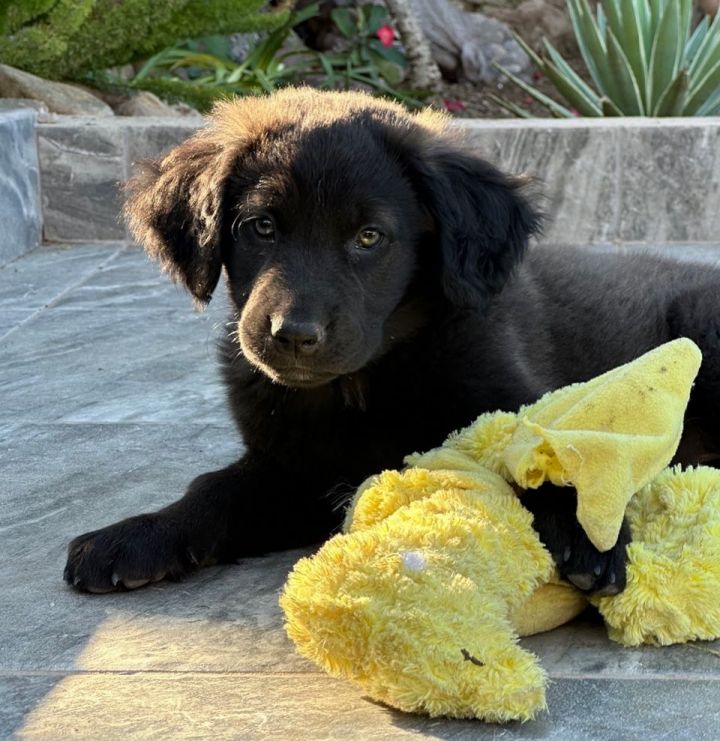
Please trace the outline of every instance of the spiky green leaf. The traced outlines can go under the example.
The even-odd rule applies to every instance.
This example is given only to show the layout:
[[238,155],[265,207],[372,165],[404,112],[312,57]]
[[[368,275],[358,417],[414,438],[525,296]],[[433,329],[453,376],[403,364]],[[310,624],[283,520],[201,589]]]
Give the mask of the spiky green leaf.
[[608,28],[607,42],[608,46],[608,52],[607,56],[610,73],[607,83],[606,88],[609,97],[625,115],[645,115],[643,99],[629,62],[613,32]]
[[673,116],[678,116],[682,114],[686,104],[689,85],[689,76],[686,70],[681,70],[677,76],[660,97],[658,102],[652,111],[652,115],[660,117]]
[[665,6],[654,38],[650,60],[647,97],[652,111],[660,97],[677,74],[678,68],[679,47],[684,41],[679,38],[678,33],[680,21],[680,9],[678,0],[674,0]]
[[698,109],[695,115],[700,116],[706,116],[717,115],[720,110],[720,88],[714,94],[710,95],[703,105]]
[[[560,72],[553,64],[546,62],[543,68],[544,72],[567,102],[577,110],[583,116],[595,117],[603,115],[599,106],[593,99],[587,96],[581,88],[574,84],[570,78]],[[596,100],[598,96],[594,96]]]
[[641,19],[638,13],[635,0],[625,0],[626,4],[623,12],[616,0],[603,0],[603,5],[609,18],[610,28],[627,59],[638,88],[644,102],[645,97],[647,70],[647,59],[645,49],[643,33],[641,27]]
[[714,95],[720,86],[720,59],[696,85],[692,86],[684,111],[685,115],[694,115],[700,108],[710,95]]
[[650,14],[650,37],[654,39],[657,33],[659,25],[667,4],[667,0],[649,0]]
[[[569,81],[579,88],[592,105],[599,109],[599,96],[572,68],[549,41],[544,40],[545,47],[552,62],[563,75],[567,77]],[[548,63],[540,61],[542,65]]]
[[717,62],[720,58],[720,15],[718,15],[712,23],[690,67],[690,79],[691,87],[698,83]]
[[619,38],[622,36],[623,20],[621,9],[618,0],[602,0],[597,10],[604,12],[607,20],[607,27]]
[[649,0],[632,0],[642,40],[644,57],[647,65],[649,58],[652,44],[651,21],[651,12]]
[[552,114],[558,117],[569,118],[574,117],[574,114],[566,107],[558,103],[503,67],[503,66],[495,62],[495,66],[506,76],[533,98],[550,110]]
[[609,98],[605,97],[601,99],[601,106],[604,116],[609,117],[620,117],[624,115],[622,111],[609,99]]
[[701,45],[704,40],[708,30],[710,20],[709,16],[704,16],[704,17],[691,36],[686,45],[685,52],[685,64],[690,65],[693,61]]
[[684,57],[685,40],[689,37],[692,25],[693,5],[693,0],[679,0],[680,6],[680,21],[678,33],[678,65],[682,64]]
[[606,51],[604,41],[586,0],[568,0],[568,7],[579,48],[586,66],[595,84],[601,92],[605,93],[603,78],[607,76]]
[[534,51],[530,45],[525,42],[519,34],[513,32],[513,36],[517,42],[533,63],[538,69],[542,69],[543,61],[539,55]]
[[517,105],[511,101],[502,98],[493,94],[489,94],[488,98],[507,111],[520,118],[529,119],[534,117],[531,112]]

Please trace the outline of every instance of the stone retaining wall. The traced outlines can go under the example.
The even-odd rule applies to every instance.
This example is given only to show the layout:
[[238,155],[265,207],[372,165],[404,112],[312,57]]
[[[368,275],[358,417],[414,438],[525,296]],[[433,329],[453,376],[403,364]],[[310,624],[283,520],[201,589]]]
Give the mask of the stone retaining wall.
[[719,243],[720,239],[720,118],[678,118],[674,119],[613,118],[599,119],[512,121],[499,122],[475,120],[463,122],[467,144],[491,161],[512,172],[524,171],[541,179],[551,221],[545,236],[546,241],[563,244],[614,244]]
[[91,242],[124,240],[127,235],[120,216],[121,202],[120,185],[131,175],[133,164],[140,160],[158,155],[186,139],[198,128],[197,121],[187,121],[164,118],[87,118],[59,117],[57,122],[38,124],[38,151],[41,169],[45,240],[55,242]]
[[[717,244],[720,239],[720,210],[717,203],[720,184],[720,119],[629,119],[503,121],[487,120],[458,121],[470,148],[507,170],[528,173],[540,179],[545,209],[551,218],[542,241],[565,244]],[[158,154],[183,140],[195,130],[197,122],[162,119],[83,119],[66,117],[38,125],[38,148],[41,166],[45,240],[66,242],[116,240],[127,237],[119,216],[118,183],[127,178],[135,161]]]
[[41,215],[37,151],[35,143],[35,113],[28,110],[0,110],[0,265],[5,264],[39,243],[41,232]]

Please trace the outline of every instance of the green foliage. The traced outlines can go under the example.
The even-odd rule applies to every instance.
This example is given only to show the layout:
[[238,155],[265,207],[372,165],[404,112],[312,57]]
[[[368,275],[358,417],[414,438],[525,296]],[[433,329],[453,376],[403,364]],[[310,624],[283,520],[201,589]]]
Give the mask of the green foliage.
[[221,33],[246,32],[272,29],[284,23],[289,15],[287,10],[266,13],[261,12],[268,0],[22,0],[11,5],[0,5],[0,26],[6,30],[0,39],[0,61],[52,79],[81,78],[90,71],[117,66],[145,58],[183,39]]
[[[518,38],[523,47],[571,108],[558,103],[498,65],[509,78],[558,117],[570,117],[578,113],[583,116],[661,116],[716,115],[720,113],[720,14],[712,21],[707,17],[691,32],[692,0],[601,0],[594,14],[588,0],[566,0],[578,45],[593,85],[586,83],[570,66],[549,42],[545,40],[546,56],[540,57]],[[495,99],[518,116],[527,112],[500,99]]]
[[0,37],[0,62],[41,74],[45,71],[46,77],[57,77],[50,72],[66,54],[69,41],[87,20],[92,10],[94,0],[54,0],[42,3],[38,0],[27,0],[13,5],[8,11],[6,21],[10,32]]
[[30,21],[47,12],[56,4],[57,0],[27,0],[24,2],[17,2],[14,0],[0,0],[0,32],[5,33],[13,33]]
[[386,7],[373,4],[367,4],[355,9],[345,7],[335,8],[331,13],[333,21],[347,42],[347,48],[341,55],[323,54],[324,60],[330,63],[323,66],[328,70],[329,84],[333,88],[333,78],[341,77],[346,88],[354,82],[360,82],[375,88],[381,78],[389,87],[399,84],[403,77],[403,68],[406,64],[404,56],[396,47],[383,45],[377,35],[379,28],[390,23]]
[[[197,107],[195,91],[203,89],[203,101],[211,100],[231,94],[258,94],[311,79],[315,84],[325,88],[351,87],[359,84],[377,92],[412,104],[417,102],[413,97],[393,87],[402,79],[403,56],[395,47],[384,47],[376,35],[378,30],[387,20],[387,10],[382,6],[369,4],[357,9],[341,8],[333,10],[333,19],[346,40],[346,48],[343,52],[321,53],[307,49],[287,51],[282,50],[294,26],[316,15],[319,7],[316,3],[291,15],[284,24],[256,43],[242,63],[233,62],[217,39],[201,39],[167,48],[150,58],[131,82],[131,86],[150,90],[164,97],[166,91]],[[204,110],[209,106],[203,102],[200,108]]]
[[221,86],[207,86],[195,85],[183,80],[175,78],[155,78],[142,81],[131,86],[135,89],[146,90],[171,103],[185,103],[202,113],[208,113],[216,102],[221,99],[233,97],[235,91]]
[[[211,37],[183,43],[163,50],[149,59],[131,82],[131,86],[146,89],[162,89],[155,84],[162,80],[181,83],[174,87],[187,103],[193,104],[185,94],[193,87],[197,90],[204,89],[203,95],[210,98],[231,94],[257,94],[271,91],[280,86],[298,81],[300,75],[309,71],[315,53],[308,50],[303,52],[295,51],[280,53],[281,48],[295,25],[317,13],[317,3],[297,13],[291,14],[284,24],[256,43],[244,61],[240,65],[229,58],[228,51],[219,39]],[[164,77],[157,76],[164,73]]]

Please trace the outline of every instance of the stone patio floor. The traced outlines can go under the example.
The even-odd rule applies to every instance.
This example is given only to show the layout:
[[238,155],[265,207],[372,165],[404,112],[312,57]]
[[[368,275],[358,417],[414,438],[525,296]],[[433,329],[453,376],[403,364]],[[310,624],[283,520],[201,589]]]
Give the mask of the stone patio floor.
[[[354,687],[326,676],[297,655],[284,633],[277,598],[286,576],[301,550],[204,570],[178,584],[160,583],[133,593],[99,596],[79,595],[64,585],[61,578],[67,540],[80,533],[176,499],[194,475],[228,463],[241,445],[228,417],[214,360],[214,338],[225,318],[221,300],[203,314],[193,314],[188,298],[173,286],[134,248],[106,243],[102,246],[42,247],[0,269],[0,666],[0,737],[85,738],[379,739],[418,737],[446,739],[516,738],[591,739],[720,739],[720,643],[628,650],[611,643],[598,620],[589,615],[551,633],[522,641],[539,655],[552,680],[548,694],[549,711],[532,723],[503,726],[412,717],[370,702]],[[717,262],[720,252],[701,246],[685,253]]]

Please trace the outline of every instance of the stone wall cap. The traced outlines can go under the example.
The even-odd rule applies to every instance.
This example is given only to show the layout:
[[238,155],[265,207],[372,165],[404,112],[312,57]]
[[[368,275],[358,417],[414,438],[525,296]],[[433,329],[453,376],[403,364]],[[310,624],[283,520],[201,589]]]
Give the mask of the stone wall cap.
[[37,119],[37,111],[30,108],[12,108],[10,109],[0,108],[0,123],[10,121],[27,120],[33,122]]
[[[691,128],[695,129],[708,128],[715,129],[720,128],[720,116],[716,117],[672,117],[662,118],[640,117],[597,118],[581,117],[570,119],[539,118],[531,119],[454,119],[453,125],[468,131],[519,129],[542,130],[610,129],[615,130]],[[121,128],[144,128],[148,127],[197,129],[205,125],[205,119],[176,117],[132,116],[98,117],[55,114],[51,120],[41,121],[39,125],[57,126],[98,127],[114,129]]]
[[167,117],[133,116],[124,117],[120,116],[111,117],[77,116],[55,114],[52,120],[42,121],[39,126],[46,126],[101,127],[106,129],[155,127],[170,128],[186,128],[191,131],[206,125],[204,119],[179,117],[175,118]]
[[571,129],[610,129],[614,130],[692,128],[690,129],[713,128],[720,128],[720,117],[708,117],[698,116],[694,117],[667,117],[663,118],[641,117],[614,117],[600,118],[580,117],[569,119],[541,118],[531,119],[456,119],[454,123],[460,128],[470,130],[509,129]]

